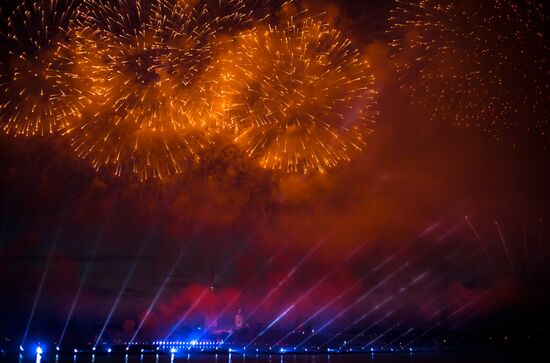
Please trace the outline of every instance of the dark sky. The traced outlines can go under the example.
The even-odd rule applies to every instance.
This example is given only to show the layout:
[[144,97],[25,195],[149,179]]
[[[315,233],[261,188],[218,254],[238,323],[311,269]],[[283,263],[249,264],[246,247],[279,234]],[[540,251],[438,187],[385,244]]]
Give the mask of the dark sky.
[[[264,326],[299,299],[299,303],[274,327],[286,332],[346,290],[346,294],[309,323],[316,328],[344,309],[348,311],[326,329],[336,333],[380,303],[380,311],[358,323],[363,328],[390,310],[394,314],[379,324],[386,328],[395,324],[422,329],[439,323],[444,332],[493,332],[519,335],[548,328],[548,283],[549,152],[520,131],[505,130],[515,138],[498,140],[477,127],[455,127],[447,122],[430,119],[426,110],[410,101],[416,96],[399,82],[386,32],[391,1],[350,1],[312,1],[312,11],[326,10],[329,22],[343,31],[370,62],[377,81],[379,119],[366,149],[350,161],[319,175],[283,175],[262,169],[234,145],[223,139],[202,151],[200,164],[190,166],[183,174],[161,181],[138,182],[130,176],[117,177],[106,171],[98,172],[73,154],[68,141],[58,135],[42,137],[0,136],[0,336],[20,340],[44,272],[47,271],[28,338],[58,339],[81,281],[83,286],[66,339],[92,339],[98,333],[130,271],[130,278],[108,328],[108,338],[130,337],[176,260],[178,264],[138,336],[145,338],[162,338],[182,315],[199,299],[184,324],[209,323],[222,311],[219,326],[229,326],[238,307],[249,313],[272,291],[250,318],[250,326]],[[354,303],[366,291],[372,291],[366,298]],[[282,280],[284,285],[271,291]]]

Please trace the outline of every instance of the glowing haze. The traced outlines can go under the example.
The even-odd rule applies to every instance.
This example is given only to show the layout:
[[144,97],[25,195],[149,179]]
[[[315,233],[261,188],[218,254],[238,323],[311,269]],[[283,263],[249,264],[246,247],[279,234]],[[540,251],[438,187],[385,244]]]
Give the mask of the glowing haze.
[[548,246],[549,190],[547,54],[546,16],[538,1],[473,1],[457,3],[448,1],[324,0],[299,1],[253,0],[141,0],[29,1],[1,1],[0,44],[0,335],[19,345],[22,340],[69,344],[175,339],[234,329],[235,314],[241,309],[245,329],[231,336],[232,341],[247,344],[338,344],[344,339],[365,344],[393,340],[404,346],[462,336],[506,344],[546,331],[548,324]]

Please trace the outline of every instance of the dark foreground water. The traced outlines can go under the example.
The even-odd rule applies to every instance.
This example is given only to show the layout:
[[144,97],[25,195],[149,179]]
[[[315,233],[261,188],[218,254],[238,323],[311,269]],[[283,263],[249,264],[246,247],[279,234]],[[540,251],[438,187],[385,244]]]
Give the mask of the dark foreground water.
[[173,357],[166,355],[156,355],[133,356],[115,355],[79,356],[75,357],[69,355],[56,357],[52,356],[45,356],[38,360],[34,357],[27,357],[20,359],[16,356],[14,357],[0,356],[0,362],[19,363],[358,363],[362,362],[371,363],[398,363],[402,362],[419,363],[433,363],[437,362],[454,363],[503,363],[512,362],[516,363],[543,362],[549,362],[548,357],[533,353],[517,354],[443,353],[386,354],[332,355],[251,355],[233,354],[229,356],[225,354],[215,355],[182,355]]

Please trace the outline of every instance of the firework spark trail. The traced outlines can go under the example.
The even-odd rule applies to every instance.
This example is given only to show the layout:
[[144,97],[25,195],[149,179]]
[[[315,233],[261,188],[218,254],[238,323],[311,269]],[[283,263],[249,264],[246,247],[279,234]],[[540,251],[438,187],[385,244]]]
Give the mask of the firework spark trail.
[[0,126],[7,133],[17,135],[40,135],[57,132],[69,138],[71,146],[79,157],[88,160],[96,171],[109,170],[118,176],[129,175],[143,181],[152,178],[162,179],[183,172],[200,159],[201,150],[213,143],[210,135],[229,126],[235,133],[234,140],[264,167],[289,172],[323,172],[350,158],[352,152],[366,148],[366,137],[373,133],[375,96],[374,79],[367,64],[350,41],[328,25],[299,13],[300,22],[291,21],[282,27],[268,25],[276,12],[293,1],[247,3],[242,0],[208,0],[191,2],[175,0],[36,0],[24,0],[9,17],[8,28],[4,37],[13,49],[9,61],[0,63]]
[[500,240],[502,243],[505,254],[513,276],[517,278],[518,278],[518,276],[515,270],[513,262],[506,242],[502,231],[497,221],[495,221],[495,226],[498,232]]
[[[303,256],[293,268],[273,287],[270,290],[254,308],[246,315],[244,319],[245,321],[249,320],[270,297],[276,292],[298,271],[324,244],[329,238],[323,238],[311,249],[309,250],[307,254]],[[220,345],[226,342],[234,333],[234,331],[221,341]]]
[[304,321],[297,325],[296,328],[290,331],[283,337],[272,346],[277,346],[290,336],[295,331],[304,326],[311,321],[321,314],[327,309],[334,303],[339,300],[359,286],[373,273],[377,271],[381,268],[388,263],[393,260],[394,256],[392,256],[387,258],[368,273],[351,285],[330,301],[318,310],[308,318]]
[[468,216],[465,216],[465,219],[468,225],[469,226],[480,245],[485,255],[494,267],[495,265],[494,261],[490,255],[477,230],[473,224]]
[[0,60],[0,127],[6,134],[29,136],[51,134],[67,127],[70,118],[80,116],[82,110],[90,101],[91,96],[85,83],[75,73],[75,54],[65,46],[65,39],[69,31],[70,24],[78,7],[78,1],[68,0],[23,0],[9,16],[4,34],[0,34],[1,40],[9,56]]
[[45,266],[39,283],[38,289],[36,292],[31,310],[25,329],[20,346],[24,347],[34,316],[46,279],[50,269],[51,262],[53,258],[58,242],[60,238],[66,216],[68,205],[68,201],[63,209],[59,225],[55,233],[53,241],[49,251]]
[[299,21],[292,20],[283,27],[258,28],[239,34],[235,49],[231,49],[221,63],[222,94],[229,100],[225,111],[229,116],[227,128],[236,134],[235,140],[252,158],[257,159],[262,167],[291,173],[323,172],[350,158],[353,152],[362,149],[367,145],[366,137],[372,133],[376,113],[374,109],[376,94],[373,84],[374,78],[367,63],[361,60],[358,50],[338,32],[326,24],[307,17]]
[[547,86],[550,74],[545,56],[550,49],[545,30],[548,19],[542,1],[491,0],[476,2],[458,2],[449,0],[409,1],[396,0],[389,20],[392,24],[390,33],[395,39],[390,43],[396,50],[394,57],[403,86],[407,87],[413,95],[413,102],[421,104],[432,113],[432,120],[444,120],[460,127],[477,127],[500,139],[511,137],[513,145],[517,145],[517,131],[537,137],[546,145],[549,141],[545,135],[548,125],[549,113],[548,102],[550,94]]
[[199,151],[211,143],[208,133],[204,112],[213,109],[209,95],[215,81],[208,76],[215,50],[219,46],[218,31],[232,21],[237,23],[246,20],[240,12],[243,6],[242,1],[225,0],[217,2],[203,1],[192,3],[170,0],[122,0],[117,2],[87,1],[76,25],[74,46],[79,54],[82,67],[88,69],[100,104],[91,110],[89,115],[70,127],[65,134],[69,136],[73,147],[79,156],[89,160],[95,169],[112,169],[116,175],[134,174],[142,181],[151,178],[162,178],[183,172],[190,163],[199,161]]
[[316,282],[302,294],[290,305],[281,313],[265,328],[257,335],[247,344],[245,345],[245,349],[252,344],[263,335],[285,316],[297,305],[308,296],[331,276],[343,266],[356,254],[365,246],[361,245],[357,247],[341,261],[328,272],[319,280]]

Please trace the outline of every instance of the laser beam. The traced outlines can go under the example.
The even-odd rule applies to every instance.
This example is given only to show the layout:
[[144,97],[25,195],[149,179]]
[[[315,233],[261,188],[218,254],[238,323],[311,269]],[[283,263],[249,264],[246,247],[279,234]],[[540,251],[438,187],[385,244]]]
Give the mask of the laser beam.
[[323,306],[307,319],[299,324],[296,328],[287,333],[285,336],[275,343],[272,347],[277,346],[290,336],[294,331],[305,325],[318,316],[329,307],[334,303],[343,297],[364,282],[370,274],[375,272],[381,268],[392,260],[393,260],[394,256],[390,256],[372,270],[343,291],[337,296]]
[[[102,237],[105,229],[109,221],[112,214],[113,213],[108,213],[108,217],[106,218],[97,235],[95,239],[93,247],[91,253],[90,258],[86,264],[85,269],[81,278],[79,285],[72,302],[68,315],[61,334],[59,340],[58,338],[57,347],[61,346],[69,324],[72,317],[83,288],[87,280],[90,270],[91,270],[92,262],[96,255],[101,242]],[[111,210],[112,212],[116,206],[118,202],[118,196]]]
[[[106,319],[96,340],[93,346],[95,349],[100,342],[106,328],[111,320],[114,313],[126,289],[145,250],[153,236],[156,231],[159,222],[163,213],[163,212],[159,212],[156,217],[148,232],[147,236],[143,239],[139,249],[138,255],[133,262],[129,270],[113,304]],[[160,204],[164,206],[172,193],[168,193],[165,198]],[[161,211],[165,211],[165,208],[161,208]]]
[[[250,313],[245,316],[245,320],[247,320],[254,315],[254,314],[268,299],[290,279],[302,266],[329,238],[323,238],[315,245],[313,249],[309,250],[307,254],[301,258],[297,264],[280,280],[254,308]],[[233,334],[233,332],[220,343],[221,345],[228,340]]]
[[364,349],[367,348],[383,337],[387,334],[392,331],[397,327],[399,326],[402,321],[400,321],[394,325],[380,334],[375,338],[368,342],[364,347]]
[[25,329],[21,343],[21,347],[24,347],[29,331],[31,325],[35,314],[38,303],[40,299],[47,275],[48,275],[52,259],[56,249],[59,240],[61,235],[61,231],[63,227],[68,204],[68,202],[64,206],[58,227],[55,233],[53,241],[49,251],[47,259],[39,284],[39,286],[34,298],[33,303],[31,310]]
[[207,326],[203,333],[198,337],[199,342],[208,331],[223,315],[243,294],[243,291],[260,277],[271,265],[287,246],[289,242],[288,239],[269,259],[262,267],[259,272],[253,275],[252,279],[248,280],[244,287],[230,300],[211,323]]
[[[167,341],[169,338],[185,320],[189,315],[201,302],[208,292],[206,288],[194,302],[187,310],[178,320],[163,340]],[[244,246],[244,244],[227,262],[220,271],[214,279],[213,282],[214,283],[222,276],[229,267],[236,256],[240,254],[240,252]]]
[[286,309],[278,316],[249,343],[245,347],[245,349],[252,344],[259,338],[264,334],[274,325],[279,321],[291,310],[310,294],[313,291],[330,277],[334,273],[350,260],[358,251],[364,247],[364,244],[357,247],[349,254],[338,264],[334,267],[319,280],[314,284],[304,293]]
[[167,285],[171,279],[176,269],[185,253],[186,249],[181,249],[180,252],[175,261],[172,265],[170,269],[161,286],[157,292],[154,298],[150,304],[133,335],[128,344],[128,346],[131,346],[151,312]]
[[[442,260],[437,266],[419,273],[417,276],[401,287],[399,289],[396,293],[390,296],[370,310],[364,313],[362,316],[355,320],[355,322],[343,329],[324,343],[319,346],[325,346],[331,341],[337,338],[342,335],[344,331],[351,328],[365,319],[370,315],[384,305],[400,296],[404,292],[428,276],[429,272],[435,270],[440,266],[444,265],[447,261],[455,257],[459,250],[460,249],[456,249],[453,253],[450,254]],[[348,340],[348,344],[366,333],[372,326],[364,329],[353,337],[352,339]],[[432,280],[430,285],[432,285],[443,277],[441,274],[438,279]],[[403,304],[399,305],[400,308]],[[437,299],[433,299],[434,302]],[[394,311],[399,308],[395,308]]]
[[143,241],[141,245],[137,256],[133,262],[118,293],[116,298],[101,329],[99,334],[92,348],[97,348],[97,346],[100,342],[106,328],[110,322],[115,311],[118,306],[123,295],[127,288],[130,281],[150,239],[152,238],[153,233],[151,232]]
[[77,303],[79,299],[84,285],[87,280],[91,267],[93,258],[96,256],[98,248],[100,244],[101,237],[103,230],[98,235],[95,241],[91,254],[91,259],[87,263],[77,290],[74,297],[66,320],[59,339],[58,338],[57,346],[61,346],[69,324],[72,317]]
[[313,337],[323,330],[354,307],[370,295],[373,291],[382,286],[386,283],[397,274],[407,267],[411,264],[408,262],[401,266],[378,283],[367,291],[341,311],[315,331],[314,333],[295,346],[299,348]]
[[[406,284],[400,287],[395,294],[391,295],[378,304],[373,308],[365,313],[355,321],[352,325],[340,330],[337,334],[332,337],[322,344],[320,347],[325,346],[330,342],[340,336],[345,330],[350,328],[361,322],[369,316],[383,307],[389,302],[394,300],[410,288],[418,283],[422,280],[427,276],[429,271],[427,269],[426,271],[419,273],[416,277],[412,279]],[[355,340],[367,332],[374,325],[371,325],[357,334],[351,339],[347,342],[349,343]],[[400,308],[404,305],[404,302],[392,310],[392,313]],[[455,255],[456,251],[447,257]]]

